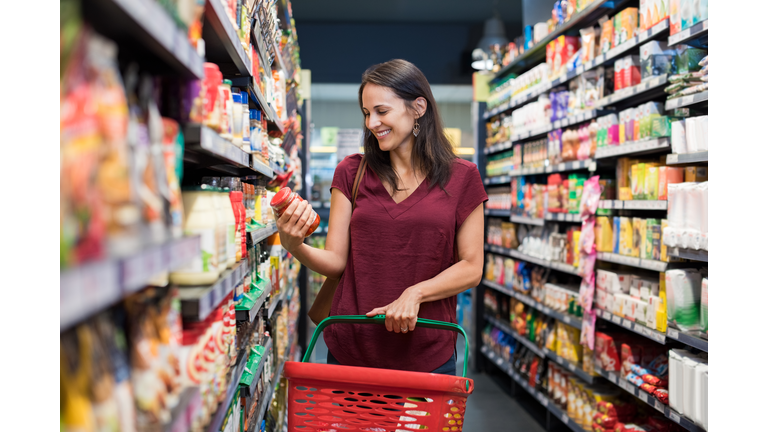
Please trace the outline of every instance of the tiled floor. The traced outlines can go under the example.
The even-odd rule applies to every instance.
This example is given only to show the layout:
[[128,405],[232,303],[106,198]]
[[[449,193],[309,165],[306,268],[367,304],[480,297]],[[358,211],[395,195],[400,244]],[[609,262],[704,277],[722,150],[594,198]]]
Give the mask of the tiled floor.
[[[534,417],[538,417],[542,421],[543,407],[525,397],[514,399],[489,375],[473,373],[470,369],[468,376],[474,380],[475,388],[473,393],[468,399],[464,431],[473,432],[477,431],[544,432],[546,428]],[[312,362],[324,364],[327,353],[327,348],[320,336],[314,352]],[[461,371],[463,364],[463,344],[461,340],[458,347],[459,357],[456,370]],[[538,411],[537,416],[532,415],[531,411]]]

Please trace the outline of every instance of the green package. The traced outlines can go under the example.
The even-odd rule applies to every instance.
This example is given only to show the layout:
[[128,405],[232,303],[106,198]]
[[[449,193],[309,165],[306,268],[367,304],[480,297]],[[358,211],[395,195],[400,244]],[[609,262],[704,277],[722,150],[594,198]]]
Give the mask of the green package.
[[646,222],[646,244],[645,255],[641,258],[648,259],[654,259],[654,250],[657,250],[660,245],[661,244],[657,244],[660,238],[656,239],[656,243],[654,240],[654,232],[660,232],[660,221],[657,219],[648,219]]
[[645,172],[645,181],[644,190],[646,199],[651,200],[658,200],[659,169],[659,167],[655,166],[647,165]]
[[655,138],[662,137],[667,137],[671,136],[671,121],[669,117],[665,116],[658,116],[660,117],[653,118],[651,128],[651,137]]

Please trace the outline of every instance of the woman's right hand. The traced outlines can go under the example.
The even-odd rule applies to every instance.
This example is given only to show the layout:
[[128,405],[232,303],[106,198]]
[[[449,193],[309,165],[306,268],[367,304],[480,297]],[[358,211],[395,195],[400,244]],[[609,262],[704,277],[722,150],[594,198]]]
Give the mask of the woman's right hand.
[[292,254],[301,246],[312,223],[310,217],[313,212],[311,205],[305,200],[300,201],[296,199],[286,209],[282,216],[276,220],[277,226],[280,236],[281,245]]

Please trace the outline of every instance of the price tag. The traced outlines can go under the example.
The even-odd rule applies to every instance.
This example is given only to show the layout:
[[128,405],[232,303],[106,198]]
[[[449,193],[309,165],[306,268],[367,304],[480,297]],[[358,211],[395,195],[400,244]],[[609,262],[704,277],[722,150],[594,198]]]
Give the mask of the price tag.
[[567,315],[566,314],[563,318],[563,320],[566,324],[570,324],[571,322],[571,317]]
[[707,20],[703,22],[702,27],[703,30],[708,30],[708,20]]
[[565,364],[564,363],[564,360],[560,357],[559,356],[556,358],[556,362],[561,365]]
[[642,400],[644,402],[648,403],[648,397],[647,393],[643,392],[638,392],[638,398]]
[[633,325],[635,324],[631,321],[627,319],[624,319],[623,322],[623,326],[628,329],[631,330],[633,330]]
[[688,38],[691,36],[691,28],[688,28],[688,29],[681,31],[678,36],[678,41]]
[[561,416],[561,419],[563,423],[568,424],[569,420],[567,413],[563,413]]
[[569,362],[568,367],[573,373],[575,370],[575,365],[573,363],[570,363]]
[[654,403],[654,408],[663,413],[664,413],[665,409],[664,408],[664,404],[657,400],[655,400]]
[[622,379],[619,383],[619,386],[626,391],[632,393],[634,393],[634,389],[630,383],[625,380]]
[[670,410],[669,414],[669,418],[673,421],[678,424],[680,424],[681,419],[679,415],[674,411]]
[[537,393],[537,398],[542,405],[546,407],[548,406],[548,403],[549,401],[545,395],[541,393]]
[[621,317],[615,315],[611,318],[613,322],[617,324],[621,324],[622,319],[621,318]]
[[667,331],[667,336],[673,339],[677,339],[679,338],[679,334],[677,330],[676,329],[668,328]]
[[612,372],[608,372],[608,377],[609,381],[610,381],[615,384],[617,383],[617,378],[616,374]]
[[583,66],[578,66],[576,69],[576,75],[581,75],[584,71],[584,66],[582,65]]
[[694,103],[694,96],[692,95],[688,95],[690,96],[683,96],[681,102],[681,106],[688,105]]

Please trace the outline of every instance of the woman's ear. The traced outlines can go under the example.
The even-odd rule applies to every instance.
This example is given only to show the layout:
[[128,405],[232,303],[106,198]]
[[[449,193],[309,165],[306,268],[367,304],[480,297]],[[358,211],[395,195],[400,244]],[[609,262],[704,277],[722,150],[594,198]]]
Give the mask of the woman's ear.
[[426,112],[427,106],[427,102],[425,98],[423,97],[419,97],[413,101],[413,106],[416,112],[416,117],[417,119],[423,116]]

